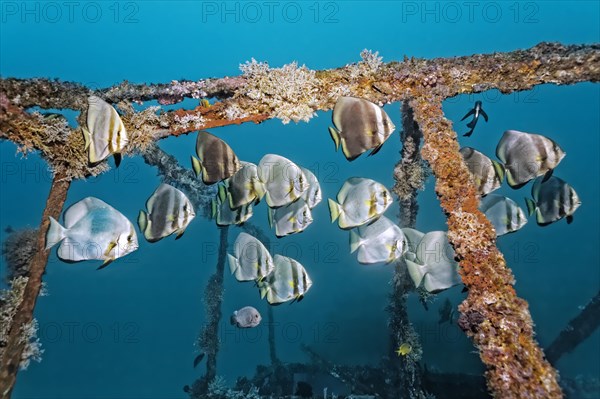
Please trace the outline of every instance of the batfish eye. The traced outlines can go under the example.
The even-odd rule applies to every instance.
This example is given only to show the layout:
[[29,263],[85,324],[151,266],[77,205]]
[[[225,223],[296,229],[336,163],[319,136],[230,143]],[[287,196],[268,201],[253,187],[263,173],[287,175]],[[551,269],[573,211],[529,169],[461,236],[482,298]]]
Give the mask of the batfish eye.
[[130,242],[132,241],[132,235],[131,234],[127,236],[127,241]]

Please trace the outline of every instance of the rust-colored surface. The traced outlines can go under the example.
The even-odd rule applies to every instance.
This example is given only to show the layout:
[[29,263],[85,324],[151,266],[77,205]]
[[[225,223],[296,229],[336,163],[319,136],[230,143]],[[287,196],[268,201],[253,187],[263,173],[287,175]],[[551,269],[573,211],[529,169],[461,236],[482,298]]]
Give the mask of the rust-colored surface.
[[47,201],[45,209],[43,213],[36,245],[37,249],[30,266],[29,278],[23,295],[23,299],[13,320],[8,339],[7,347],[0,361],[0,394],[4,398],[9,398],[15,381],[25,343],[20,341],[21,333],[21,327],[31,322],[36,301],[41,288],[42,281],[50,251],[45,249],[45,236],[50,224],[49,217],[58,218],[62,210],[71,182],[55,175]]
[[450,121],[445,118],[441,106],[441,99],[423,96],[410,101],[417,122],[424,135],[423,158],[429,162],[436,179],[436,190],[442,207],[448,218],[448,236],[460,260],[460,272],[463,282],[468,289],[468,296],[459,307],[460,312],[459,325],[474,342],[487,369],[486,375],[489,390],[497,398],[562,398],[562,393],[557,381],[557,373],[548,362],[534,338],[533,325],[527,302],[518,297],[513,287],[514,278],[496,244],[496,236],[492,225],[478,209],[479,201],[474,187],[470,181],[469,173],[459,152],[459,145]]
[[[255,114],[230,120],[223,117],[223,115],[225,104],[221,102],[207,107],[199,106],[192,110],[187,110],[181,109],[168,113],[166,118],[183,118],[187,115],[192,116],[201,116],[205,121],[202,125],[202,129],[208,129],[231,125],[237,125],[249,122],[260,123],[270,118],[268,114]],[[164,136],[159,136],[158,138],[173,136],[178,136],[183,134],[187,134],[191,132],[190,128],[181,127],[165,132]]]

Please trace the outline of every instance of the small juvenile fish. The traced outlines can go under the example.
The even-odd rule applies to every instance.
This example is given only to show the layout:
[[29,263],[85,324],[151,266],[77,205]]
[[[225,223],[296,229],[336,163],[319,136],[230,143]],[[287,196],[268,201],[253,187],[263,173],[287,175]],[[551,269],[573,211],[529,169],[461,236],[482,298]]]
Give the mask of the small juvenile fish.
[[58,256],[61,260],[74,262],[78,261],[96,259],[105,261],[100,267],[101,269],[117,258],[122,257],[138,249],[137,236],[133,224],[121,213],[106,203],[94,197],[87,197],[69,207],[64,213],[64,227],[50,216],[50,226],[46,236],[46,250],[61,242],[58,251]]
[[322,199],[322,195],[320,186],[317,177],[309,170],[305,168],[300,167],[308,181],[308,188],[301,197],[312,210],[316,205],[320,203]]
[[274,305],[292,300],[295,301],[301,301],[307,291],[311,288],[312,282],[306,271],[302,265],[294,259],[280,255],[274,255],[275,269],[268,277],[258,284],[262,299],[266,297],[269,304]]
[[362,264],[371,264],[381,262],[389,263],[401,257],[408,248],[407,242],[401,229],[389,219],[382,215],[379,219],[369,224],[361,226],[354,230],[350,230],[350,248],[352,253],[358,250],[358,261]]
[[376,154],[384,143],[393,132],[395,127],[390,118],[382,108],[371,102],[360,98],[350,97],[339,97],[334,107],[332,119],[335,127],[330,127],[329,132],[335,144],[336,152],[341,144],[342,150],[347,160],[352,161],[368,150],[372,150],[369,156]]
[[384,185],[371,179],[352,177],[345,181],[337,196],[337,202],[329,198],[328,201],[332,223],[339,219],[339,227],[343,229],[348,229],[366,224],[375,220],[381,216],[393,201],[391,194]]
[[212,201],[211,207],[212,207],[211,217],[216,221],[217,225],[221,226],[242,224],[253,216],[253,204],[249,203],[238,208],[234,209],[230,209],[230,200],[229,198],[230,194],[220,191],[216,197]]
[[529,215],[536,214],[536,218],[538,225],[544,226],[559,220],[565,217],[568,224],[572,223],[574,213],[582,203],[574,189],[562,179],[553,176],[545,181],[540,176],[535,180],[532,189],[532,195],[533,199],[526,198]]
[[499,236],[516,231],[523,227],[527,222],[527,217],[522,209],[510,198],[503,196],[494,194],[490,194],[481,200],[480,209],[494,226],[497,236]]
[[274,261],[266,247],[262,243],[261,241],[247,233],[241,232],[238,236],[234,244],[234,255],[228,254],[228,260],[231,273],[235,275],[236,279],[241,282],[244,281],[261,281],[274,270]]
[[266,201],[269,207],[274,208],[283,206],[292,203],[302,196],[304,192],[308,189],[308,181],[301,168],[287,158],[273,154],[266,154],[260,161],[258,167],[258,177],[265,186],[266,190]]
[[229,178],[223,181],[224,185],[219,186],[219,190],[227,190],[230,194],[229,198],[230,202],[229,205],[231,209],[235,209],[253,202],[257,203],[262,199],[265,194],[265,187],[258,177],[258,166],[252,163],[244,163],[241,169],[240,169]]
[[118,168],[121,160],[121,153],[128,144],[128,135],[121,119],[115,108],[102,99],[96,96],[88,96],[87,127],[82,127],[85,141],[85,148],[88,152],[89,163],[94,164],[102,161],[111,155],[114,155],[115,164]]
[[566,154],[558,145],[558,144],[549,138],[538,134],[526,133],[514,130],[507,130],[503,135],[496,148],[496,155],[504,164],[507,176],[507,181],[511,187],[516,189],[521,187],[531,180],[541,175],[545,175],[543,180],[547,180],[551,176],[552,172],[564,157]]
[[492,160],[482,153],[470,147],[464,147],[459,150],[472,176],[475,185],[479,194],[484,196],[497,189],[501,186],[505,173],[504,166],[500,163],[494,160]]
[[280,237],[301,232],[305,230],[313,221],[312,214],[310,208],[304,200],[301,198],[296,201],[285,206],[268,210],[269,224],[271,227],[275,227],[276,236]]
[[488,116],[482,108],[482,101],[476,101],[473,109],[472,109],[460,120],[462,121],[469,117],[469,116],[473,115],[472,120],[466,125],[471,129],[462,136],[471,136],[479,119],[480,116],[483,116],[484,120],[488,123]]
[[238,171],[241,167],[240,161],[227,143],[219,138],[205,131],[198,132],[196,147],[196,152],[199,159],[191,156],[193,169],[197,176],[202,175],[202,181],[208,186],[228,178]]
[[247,306],[233,312],[230,319],[231,324],[236,326],[239,328],[252,328],[258,326],[260,323],[262,318],[258,310],[251,306]]
[[411,345],[407,343],[403,343],[403,344],[399,346],[400,347],[396,350],[396,354],[399,356],[405,356],[411,353],[412,351],[412,347]]
[[[433,231],[426,234],[422,235],[418,243],[413,242],[409,243],[411,250],[407,251],[404,256],[410,276],[416,287],[422,286],[429,292],[436,293],[461,283],[460,277],[458,274],[458,264],[454,259],[455,255],[452,246],[449,244],[446,232],[440,231]],[[417,238],[423,233],[412,231],[414,229],[402,229],[406,236],[409,240]],[[415,248],[414,253],[411,248]]]
[[188,225],[195,216],[195,212],[193,206],[184,193],[174,187],[167,184],[161,184],[150,197],[146,203],[147,212],[141,210],[138,217],[138,224],[147,241],[151,242],[155,242],[174,233],[177,233],[176,239],[180,239]]

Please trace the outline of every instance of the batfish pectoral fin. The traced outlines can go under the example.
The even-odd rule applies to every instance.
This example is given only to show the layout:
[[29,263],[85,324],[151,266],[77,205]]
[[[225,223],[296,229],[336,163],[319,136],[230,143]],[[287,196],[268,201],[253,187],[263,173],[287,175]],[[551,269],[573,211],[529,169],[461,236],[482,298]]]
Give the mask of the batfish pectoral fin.
[[120,153],[114,153],[113,155],[115,163],[115,167],[118,168],[120,166],[122,159],[122,154]]
[[551,178],[549,177],[552,177],[554,169],[549,169],[544,175],[542,179],[542,183],[545,182]]
[[370,152],[368,156],[372,156],[378,153],[382,147],[383,145],[383,143],[382,143],[376,147]]
[[100,270],[106,267],[115,260],[113,259],[115,258],[108,258],[95,270]]
[[109,243],[107,248],[104,254],[105,257],[109,257],[110,252],[117,246],[117,244],[119,237],[116,239],[118,240],[112,241]]

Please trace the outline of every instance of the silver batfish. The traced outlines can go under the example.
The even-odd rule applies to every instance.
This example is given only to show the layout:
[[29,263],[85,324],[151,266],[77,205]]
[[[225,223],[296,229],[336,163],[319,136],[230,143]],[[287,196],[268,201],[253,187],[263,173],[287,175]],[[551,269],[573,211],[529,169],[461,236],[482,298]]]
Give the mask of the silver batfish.
[[404,252],[408,249],[407,241],[401,229],[389,219],[382,215],[378,220],[369,224],[361,226],[354,230],[350,230],[350,242],[351,254],[358,250],[358,261],[362,264],[370,264],[382,262],[389,263],[401,257]]
[[557,177],[553,176],[546,181],[540,177],[535,180],[532,189],[532,193],[533,199],[526,198],[529,215],[536,214],[536,220],[539,225],[544,226],[559,220],[565,217],[568,224],[572,223],[574,214],[581,204],[581,200],[573,188],[563,180]]
[[212,209],[211,216],[219,226],[234,225],[242,224],[253,216],[253,204],[249,203],[238,208],[234,209],[230,209],[230,204],[229,193],[225,193],[221,191],[212,201],[211,206]]
[[258,167],[258,175],[260,179],[264,184],[266,189],[266,201],[269,207],[275,208],[289,204],[301,197],[308,188],[308,184],[307,179],[301,168],[287,158],[274,154],[266,154],[260,161]]
[[523,227],[527,222],[527,217],[522,209],[510,198],[503,196],[494,194],[490,194],[481,200],[480,209],[494,226],[497,236],[499,236],[516,231]]
[[246,162],[238,171],[229,178],[224,181],[224,185],[218,189],[225,189],[229,192],[230,208],[235,209],[248,204],[252,202],[256,203],[262,199],[266,191],[265,187],[258,177],[258,168],[256,164]]
[[370,179],[364,178],[352,177],[345,181],[337,196],[337,202],[330,199],[328,201],[332,223],[339,219],[339,227],[343,229],[348,229],[368,223],[377,219],[389,207],[393,200],[390,192],[382,184]]
[[188,225],[195,218],[195,212],[193,206],[184,193],[172,186],[167,184],[161,184],[146,202],[147,212],[141,210],[138,217],[138,223],[139,227],[147,241],[151,242],[155,242],[174,233],[177,233],[176,239],[180,239]]
[[505,171],[503,165],[496,161],[491,159],[482,153],[470,147],[462,147],[460,151],[472,177],[477,190],[480,195],[484,196],[497,189],[500,187],[504,178]]
[[228,178],[238,171],[241,167],[241,163],[229,145],[221,139],[205,131],[198,132],[196,147],[196,153],[199,158],[191,157],[193,169],[197,176],[202,175],[202,180],[205,184],[210,185]]
[[447,233],[443,231],[433,231],[426,234],[406,228],[403,231],[409,240],[415,239],[419,239],[419,242],[409,242],[410,250],[406,252],[404,256],[410,276],[416,287],[423,285],[424,289],[433,293],[439,292],[461,283],[460,277],[458,273],[458,263],[454,260],[455,254],[453,248],[448,242]]
[[241,232],[238,236],[234,244],[234,255],[228,254],[228,259],[230,271],[238,281],[261,281],[274,270],[274,261],[266,247],[262,243],[261,241],[249,234]]
[[335,127],[330,127],[329,132],[336,147],[336,152],[340,145],[345,156],[350,162],[366,151],[372,150],[369,156],[376,154],[384,143],[395,129],[395,127],[390,118],[382,108],[371,102],[360,98],[350,97],[339,97],[334,107],[332,119]]
[[566,154],[558,145],[558,144],[549,138],[538,134],[526,133],[514,130],[509,130],[504,132],[502,137],[496,148],[496,155],[504,164],[507,176],[507,181],[512,188],[519,188],[538,176],[547,174],[546,178],[550,176],[553,170],[560,162]]
[[102,99],[96,96],[90,96],[88,99],[87,124],[87,129],[83,126],[83,131],[85,143],[85,148],[88,152],[89,163],[94,164],[106,159],[109,155],[114,155],[115,163],[118,168],[121,160],[121,153],[128,144],[128,137],[127,132],[121,119],[115,108]]
[[137,250],[138,246],[137,236],[133,225],[124,215],[106,203],[94,197],[88,197],[69,207],[64,214],[64,227],[50,216],[50,227],[46,236],[46,250],[60,242],[58,250],[58,257],[63,260],[72,262],[95,259],[104,261],[100,268],[104,267],[114,260]]
[[311,287],[313,283],[302,265],[294,259],[280,255],[274,255],[275,270],[259,285],[260,294],[262,298],[266,297],[269,304],[274,305],[292,300],[295,301],[300,301]]
[[311,209],[302,198],[294,202],[285,206],[268,210],[269,222],[270,226],[275,228],[276,236],[280,237],[301,232],[305,230],[313,221]]
[[316,176],[309,170],[303,167],[300,167],[307,179],[308,183],[308,188],[301,197],[306,203],[311,210],[322,201],[322,195],[320,185]]

